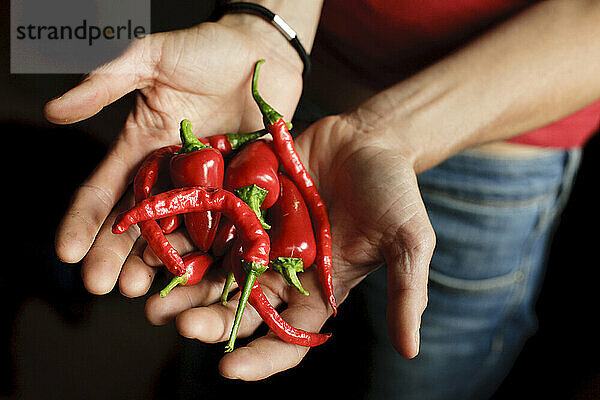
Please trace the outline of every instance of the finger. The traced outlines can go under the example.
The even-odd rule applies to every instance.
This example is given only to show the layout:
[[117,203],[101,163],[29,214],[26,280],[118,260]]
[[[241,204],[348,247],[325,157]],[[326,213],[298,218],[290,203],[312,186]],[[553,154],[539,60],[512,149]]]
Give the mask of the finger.
[[51,122],[59,124],[73,123],[91,117],[103,108],[137,88],[145,87],[152,78],[156,60],[155,53],[160,50],[161,35],[150,35],[144,38],[133,41],[124,53],[114,60],[98,68],[92,72],[78,85],[59,97],[48,102],[44,109],[45,116]]
[[[204,307],[193,308],[185,311],[178,315],[176,319],[176,325],[179,332],[184,337],[196,339],[206,343],[213,343],[222,342],[228,340],[232,328],[238,302],[239,295],[229,300],[226,306],[219,304],[215,304]],[[253,333],[258,327],[262,321],[260,317],[254,309],[248,305],[245,309],[238,333],[238,338],[246,337]]]
[[401,355],[407,358],[413,358],[418,354],[420,343],[420,330],[421,317],[427,305],[427,285],[429,265],[435,244],[435,236],[423,207],[410,221],[411,228],[410,233],[403,232],[396,235],[396,239],[385,248],[384,255],[387,265],[387,290],[388,294],[387,317],[388,328],[392,344]]
[[308,351],[308,348],[284,342],[276,336],[272,331],[266,335],[253,341],[246,346],[238,348],[231,353],[226,354],[221,360],[219,364],[219,371],[222,376],[229,379],[238,379],[248,381],[254,381],[266,378],[278,372],[284,371],[297,365],[304,357]]
[[[202,281],[195,285],[187,287],[178,287],[174,289],[166,296],[162,299],[158,293],[152,296],[147,300],[145,310],[146,316],[150,323],[157,325],[163,325],[174,319],[178,315],[184,311],[195,307],[213,304],[219,300],[223,290],[225,280],[222,271],[216,270],[205,275]],[[234,284],[230,289],[234,291],[237,286]]]
[[[268,334],[253,341],[245,347],[241,347],[224,356],[219,365],[220,372],[225,378],[253,381],[263,379],[282,371],[292,368],[298,364],[308,352],[309,348],[286,342],[278,338],[272,330]],[[322,327],[331,314],[330,310],[319,296],[307,296],[299,295],[300,301],[291,303],[286,310],[281,313],[283,319],[293,326],[311,332],[319,332]],[[318,290],[317,285],[313,289]]]
[[148,144],[144,144],[141,128],[129,128],[124,131],[94,172],[77,190],[68,209],[58,227],[55,241],[56,251],[60,259],[68,263],[78,262],[85,256],[107,216],[126,190],[134,170],[145,154],[149,151]]
[[100,165],[97,171],[85,182],[79,187],[74,196],[71,205],[62,220],[57,231],[56,240],[56,250],[58,255],[63,261],[72,263],[80,261],[88,251],[103,223],[125,189],[127,182],[127,176],[131,168],[113,152]]
[[[185,337],[197,339],[207,343],[214,343],[228,340],[230,335],[238,303],[239,295],[239,291],[233,298],[229,300],[226,306],[220,304],[214,304],[210,306],[190,309],[179,314],[176,319],[177,328],[181,335]],[[248,304],[245,309],[241,322],[237,337],[240,338],[246,337],[252,334],[262,322],[262,320],[254,308]],[[265,294],[269,297],[269,301],[275,306],[281,303],[269,290],[263,288]]]
[[[168,240],[171,245],[178,251],[178,253],[183,255],[195,250],[195,246],[194,245],[184,232],[183,230],[179,230],[165,236]],[[151,266],[160,266],[165,264],[158,258],[152,249],[148,245],[143,252],[143,261],[147,264]]]
[[143,238],[139,237],[126,260],[119,277],[119,288],[121,293],[128,297],[137,297],[145,295],[148,291],[157,272],[157,269],[145,263],[142,258],[142,254],[147,244]]
[[84,285],[89,292],[95,294],[106,294],[112,290],[116,282],[122,267],[130,252],[133,246],[140,234],[137,226],[131,227],[126,233],[119,235],[112,234],[112,225],[118,214],[122,212],[133,205],[133,199],[130,194],[121,200],[110,214],[101,228],[95,240],[83,262],[81,271]]

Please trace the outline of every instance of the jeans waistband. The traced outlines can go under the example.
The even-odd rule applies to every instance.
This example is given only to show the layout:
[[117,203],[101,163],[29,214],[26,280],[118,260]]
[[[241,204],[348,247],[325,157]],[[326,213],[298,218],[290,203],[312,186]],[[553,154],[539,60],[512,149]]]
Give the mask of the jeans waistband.
[[457,196],[466,194],[471,198],[492,201],[515,201],[526,200],[550,193],[556,193],[557,189],[562,187],[564,183],[572,181],[579,166],[581,154],[580,148],[571,150],[547,150],[528,158],[513,158],[467,151],[457,154],[435,167],[419,175],[418,180],[422,190],[438,191]]

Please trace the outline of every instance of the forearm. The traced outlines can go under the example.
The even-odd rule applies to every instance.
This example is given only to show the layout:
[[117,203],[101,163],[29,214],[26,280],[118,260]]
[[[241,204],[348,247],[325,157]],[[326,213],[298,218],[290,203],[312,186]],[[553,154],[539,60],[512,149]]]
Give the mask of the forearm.
[[[287,24],[295,30],[299,40],[307,52],[311,50],[320,18],[323,0],[304,0],[300,1],[288,0],[251,0],[252,3],[261,5],[283,18]],[[219,21],[231,26],[244,27],[249,34],[256,35],[262,39],[267,47],[286,59],[301,72],[303,67],[301,59],[285,37],[273,26],[267,21],[259,16],[248,14],[232,14],[225,14]]]
[[359,131],[384,133],[384,136],[401,144],[404,153],[413,163],[417,172],[430,168],[460,150],[483,143],[508,138],[550,123],[577,111],[600,97],[600,22],[600,1],[567,0],[563,1],[547,1],[534,6],[494,29],[460,50],[410,78],[378,94],[350,113],[350,119]]

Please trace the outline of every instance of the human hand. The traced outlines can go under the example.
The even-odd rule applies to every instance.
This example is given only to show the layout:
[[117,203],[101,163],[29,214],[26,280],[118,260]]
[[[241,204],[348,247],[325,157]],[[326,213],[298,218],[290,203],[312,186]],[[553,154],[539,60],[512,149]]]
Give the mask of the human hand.
[[[327,117],[313,125],[296,140],[296,149],[317,185],[327,206],[333,234],[333,277],[338,305],[342,302],[354,286],[385,262],[388,269],[388,302],[387,317],[391,341],[400,354],[411,359],[418,353],[420,317],[427,303],[427,286],[428,266],[435,243],[435,237],[418,190],[412,161],[393,135],[383,132],[374,133],[356,128],[350,116]],[[227,341],[237,305],[236,297],[224,307],[218,302],[223,279],[212,275],[195,286],[178,288],[164,299],[154,296],[148,300],[146,308],[148,319],[155,324],[162,324],[177,316],[177,328],[183,336],[207,342]],[[253,380],[261,379],[294,366],[307,354],[308,348],[282,342],[271,332],[261,337],[223,357],[219,369],[225,377]],[[301,274],[302,285],[312,294],[306,297],[286,285],[278,275],[267,271],[260,279],[261,285],[274,307],[288,303],[281,315],[293,326],[310,331],[318,331],[332,314],[322,293],[315,269],[310,268]],[[262,322],[256,312],[250,306],[245,313],[238,337],[251,335]]]
[[111,226],[117,214],[132,203],[132,196],[124,194],[138,164],[152,149],[179,142],[178,128],[181,119],[188,118],[196,128],[195,135],[201,137],[218,133],[252,131],[261,127],[261,115],[250,95],[250,81],[253,65],[259,58],[268,58],[270,80],[264,84],[264,89],[286,116],[291,116],[301,93],[301,63],[294,51],[283,39],[283,50],[278,49],[279,43],[270,40],[268,35],[252,35],[235,26],[222,23],[205,23],[189,29],[152,35],[135,41],[122,56],[92,72],[82,83],[46,105],[45,114],[49,121],[61,124],[73,123],[87,118],[131,91],[139,90],[135,106],[107,155],[90,177],[76,191],[71,205],[60,224],[56,236],[56,252],[63,261],[73,263],[82,260],[82,274],[85,287],[93,294],[103,294],[111,291],[118,278],[121,292],[128,296],[145,295],[157,270],[141,260],[145,242],[139,239],[139,230],[133,229],[126,235],[115,236],[111,232]]

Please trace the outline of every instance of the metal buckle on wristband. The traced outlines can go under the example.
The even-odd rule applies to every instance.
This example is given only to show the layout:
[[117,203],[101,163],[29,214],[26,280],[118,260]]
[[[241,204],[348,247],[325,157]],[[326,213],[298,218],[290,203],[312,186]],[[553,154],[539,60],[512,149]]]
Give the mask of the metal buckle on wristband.
[[271,22],[286,38],[290,41],[297,37],[297,36],[296,32],[278,15],[276,13]]
[[289,25],[285,21],[282,17],[274,13],[268,9],[258,4],[247,2],[236,2],[234,3],[224,3],[218,10],[218,14],[221,16],[228,13],[251,13],[263,17],[268,21],[287,39],[297,52],[301,59],[304,67],[302,75],[304,79],[310,73],[311,65],[310,57],[300,42],[294,29]]

